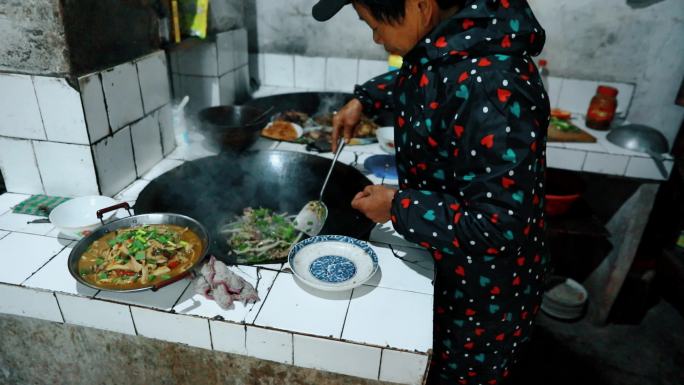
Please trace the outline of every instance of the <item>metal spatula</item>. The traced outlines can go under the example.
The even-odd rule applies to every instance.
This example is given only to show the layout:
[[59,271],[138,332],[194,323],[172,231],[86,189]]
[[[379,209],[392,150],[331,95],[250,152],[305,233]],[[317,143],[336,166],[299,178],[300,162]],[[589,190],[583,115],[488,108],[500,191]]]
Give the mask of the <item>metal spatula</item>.
[[328,209],[323,200],[323,195],[328,182],[336,162],[346,142],[341,138],[338,143],[338,147],[320,192],[318,200],[310,201],[303,207],[294,220],[294,225],[297,230],[301,231],[310,236],[314,236],[318,235],[323,227],[328,216]]

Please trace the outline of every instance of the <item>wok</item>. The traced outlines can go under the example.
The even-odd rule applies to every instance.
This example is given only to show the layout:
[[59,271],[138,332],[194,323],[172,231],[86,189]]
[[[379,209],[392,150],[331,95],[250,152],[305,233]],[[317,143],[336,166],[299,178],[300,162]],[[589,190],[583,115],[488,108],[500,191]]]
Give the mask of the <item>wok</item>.
[[[338,110],[355,96],[349,93],[321,92],[301,92],[299,93],[293,93],[273,95],[260,98],[256,98],[244,103],[244,105],[263,110],[273,107],[273,111],[269,117],[279,113],[291,110],[307,113],[311,116],[333,112]],[[390,112],[384,112],[377,116],[371,118],[380,126],[393,126],[393,118]]]
[[[236,156],[226,153],[185,163],[153,180],[140,194],[134,207],[136,214],[159,212],[169,212],[186,215],[195,218],[207,228],[211,239],[209,252],[226,263],[233,264],[238,262],[228,246],[225,236],[219,234],[220,227],[233,220],[247,207],[263,207],[282,213],[296,214],[306,202],[317,198],[323,181],[329,169],[331,160],[313,155],[284,151],[252,151]],[[349,205],[355,194],[371,183],[366,177],[353,167],[336,163],[323,199],[329,210],[329,218],[320,234],[339,234],[367,240],[374,223]],[[285,258],[273,262],[283,262]]]
[[267,111],[247,106],[217,106],[203,109],[198,114],[201,129],[208,134],[211,139],[222,147],[226,149],[238,152],[243,151],[257,140],[261,129],[268,121],[268,114],[264,114]]
[[668,152],[669,148],[667,140],[662,133],[653,128],[647,126],[635,124],[631,124],[615,128],[608,133],[607,138],[611,143],[626,149],[646,153],[653,158],[660,172],[665,179],[669,176],[663,163],[664,161],[662,154]]

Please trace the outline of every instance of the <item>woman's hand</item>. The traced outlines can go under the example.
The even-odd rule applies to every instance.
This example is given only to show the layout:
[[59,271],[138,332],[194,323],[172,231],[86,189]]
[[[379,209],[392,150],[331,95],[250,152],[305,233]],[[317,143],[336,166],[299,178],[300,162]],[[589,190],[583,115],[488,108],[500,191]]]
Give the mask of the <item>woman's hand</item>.
[[333,118],[332,124],[333,128],[332,135],[332,153],[336,152],[338,140],[341,135],[345,138],[345,142],[348,143],[354,135],[356,129],[361,119],[363,108],[362,103],[357,99],[355,98],[351,100],[337,112]]
[[390,220],[391,214],[391,208],[392,202],[397,190],[378,185],[370,185],[356,195],[352,200],[351,204],[354,209],[358,210],[371,220],[377,223],[384,223]]

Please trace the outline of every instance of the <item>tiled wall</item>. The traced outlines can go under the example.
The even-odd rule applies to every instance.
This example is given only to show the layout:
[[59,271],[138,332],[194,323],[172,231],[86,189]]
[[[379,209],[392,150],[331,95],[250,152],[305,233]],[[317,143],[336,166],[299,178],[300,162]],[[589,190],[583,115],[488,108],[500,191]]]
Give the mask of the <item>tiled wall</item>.
[[[258,76],[261,86],[256,95],[260,96],[276,92],[319,91],[329,91],[352,92],[356,84],[362,84],[373,77],[389,71],[386,61],[360,59],[311,57],[292,55],[264,53],[251,55],[250,59],[254,69],[258,70]],[[548,91],[552,107],[562,108],[577,114],[586,114],[589,103],[599,84],[613,86],[619,90],[618,101],[618,114],[625,117],[630,106],[635,88],[634,84],[607,82],[589,81],[569,78],[549,77]]]
[[147,171],[175,148],[170,102],[171,96],[165,52],[157,52],[78,79],[78,85],[71,85],[63,78],[32,76],[0,73],[0,166],[8,191],[20,193],[42,193],[65,196],[114,195]]
[[245,100],[250,95],[249,72],[247,46],[247,32],[244,28],[220,33],[214,37],[202,42],[194,42],[190,45],[180,47],[170,52],[171,67],[174,96],[180,100],[184,95],[189,95],[188,111],[195,112],[206,107],[220,105],[231,105]]

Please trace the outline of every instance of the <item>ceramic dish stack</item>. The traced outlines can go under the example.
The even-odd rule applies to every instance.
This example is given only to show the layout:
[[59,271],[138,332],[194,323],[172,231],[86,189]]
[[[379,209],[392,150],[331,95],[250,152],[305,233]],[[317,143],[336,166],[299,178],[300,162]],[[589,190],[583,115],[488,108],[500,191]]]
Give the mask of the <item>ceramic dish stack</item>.
[[367,243],[354,238],[340,235],[323,235],[309,238],[296,244],[290,251],[288,259],[290,267],[295,276],[303,283],[315,289],[326,291],[340,291],[349,290],[359,286],[368,281],[376,272],[378,268],[378,259],[376,254]]
[[588,296],[586,289],[576,281],[569,278],[555,276],[549,279],[550,284],[544,293],[541,306],[541,310],[552,317],[564,320],[576,320],[580,318],[584,315],[585,307]]

